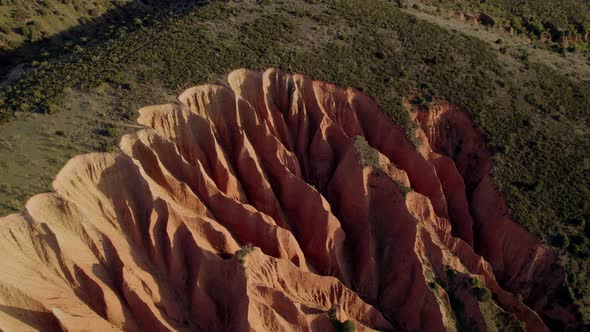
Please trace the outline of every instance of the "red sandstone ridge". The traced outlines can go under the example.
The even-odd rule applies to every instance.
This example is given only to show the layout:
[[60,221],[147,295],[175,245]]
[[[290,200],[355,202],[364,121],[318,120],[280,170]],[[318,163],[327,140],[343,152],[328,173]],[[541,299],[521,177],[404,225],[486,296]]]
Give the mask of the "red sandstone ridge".
[[[204,85],[186,90],[175,104],[141,108],[138,122],[150,128],[123,137],[118,153],[96,153],[75,157],[60,171],[53,184],[55,192],[31,197],[23,213],[0,218],[0,329],[8,331],[42,330],[55,331],[329,331],[346,321],[358,331],[387,330],[419,331],[498,330],[517,329],[547,331],[543,318],[553,321],[562,313],[564,326],[570,323],[568,308],[555,305],[538,290],[557,286],[549,264],[555,256],[507,218],[499,218],[491,204],[501,203],[484,168],[479,168],[480,179],[466,174],[463,162],[434,153],[427,144],[417,150],[397,125],[366,95],[354,89],[346,89],[272,69],[263,73],[241,70],[229,74],[229,86]],[[515,255],[525,250],[535,250],[535,262]],[[520,286],[525,280],[540,284],[528,294]],[[509,241],[513,231],[527,240],[520,246]],[[528,295],[524,305],[514,293]],[[466,194],[465,186],[482,188]],[[435,139],[430,144],[437,151]]]
[[[425,143],[421,152],[432,160],[442,178],[448,173],[449,165],[453,170],[449,173],[460,174],[465,184],[463,189],[456,193],[457,186],[452,185],[444,191],[447,196],[460,196],[450,209],[456,211],[450,218],[457,222],[457,237],[474,242],[476,250],[490,263],[497,278],[504,288],[518,294],[556,330],[575,329],[579,323],[575,308],[572,304],[557,300],[559,292],[564,283],[565,273],[559,266],[557,254],[550,248],[542,244],[524,229],[510,219],[505,198],[496,190],[490,174],[492,166],[491,154],[486,148],[483,136],[466,114],[453,105],[443,102],[432,106],[427,110],[413,111],[412,116],[420,126],[417,135]],[[473,235],[461,230],[472,224]],[[464,210],[467,201],[470,210]]]

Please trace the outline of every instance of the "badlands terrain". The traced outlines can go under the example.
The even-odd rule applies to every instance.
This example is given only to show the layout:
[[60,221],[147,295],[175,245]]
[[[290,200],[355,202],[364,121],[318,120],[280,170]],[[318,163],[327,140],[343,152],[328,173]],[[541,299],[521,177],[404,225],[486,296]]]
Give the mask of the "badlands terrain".
[[590,319],[590,6],[581,0],[456,0],[253,0],[231,1],[201,0],[0,0],[0,287],[0,331],[55,330],[166,330],[349,331],[353,330],[449,331],[588,331]]
[[6,331],[42,330],[69,331],[149,330],[158,331],[327,331],[331,330],[484,331],[574,329],[580,326],[575,307],[557,299],[566,274],[556,266],[557,255],[510,219],[503,196],[498,193],[489,175],[490,157],[481,134],[463,112],[445,102],[412,112],[419,146],[415,147],[400,126],[396,125],[369,96],[361,92],[270,69],[264,72],[237,70],[228,75],[228,86],[206,85],[184,90],[177,103],[141,108],[138,123],[147,128],[122,137],[119,152],[86,154],[73,157],[54,179],[52,193],[36,195],[27,202],[25,212],[0,219],[0,304],[0,327]]

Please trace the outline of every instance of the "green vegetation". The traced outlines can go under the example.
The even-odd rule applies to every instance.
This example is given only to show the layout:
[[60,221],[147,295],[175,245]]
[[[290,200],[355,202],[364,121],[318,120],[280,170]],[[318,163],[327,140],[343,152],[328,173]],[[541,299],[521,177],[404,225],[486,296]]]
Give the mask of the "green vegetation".
[[498,331],[507,332],[522,332],[526,331],[523,323],[516,318],[513,314],[506,312],[502,312],[497,314],[494,318],[495,325]]
[[429,287],[434,290],[438,290],[439,286],[437,282],[436,281],[432,281],[428,283]]
[[[243,67],[258,70],[274,67],[293,72],[299,72],[343,86],[353,86],[372,96],[386,113],[410,133],[414,126],[402,104],[402,97],[421,96],[420,104],[439,99],[447,100],[469,113],[484,133],[494,156],[493,176],[501,191],[506,194],[512,216],[538,238],[550,244],[562,234],[561,250],[568,273],[569,290],[563,294],[571,294],[582,308],[586,319],[590,319],[590,267],[588,238],[590,234],[590,175],[587,159],[590,154],[588,135],[590,96],[590,85],[578,82],[521,55],[508,62],[503,59],[511,55],[497,53],[484,42],[428,24],[401,12],[393,2],[382,0],[302,1],[276,2],[268,0],[257,4],[250,2],[216,2],[200,7],[188,7],[178,16],[154,17],[128,27],[111,26],[102,38],[83,44],[77,52],[66,52],[64,56],[47,55],[48,59],[26,66],[27,73],[0,91],[0,122],[9,122],[30,112],[55,113],[74,91],[91,91],[104,85],[117,92],[117,103],[100,105],[114,120],[131,122],[136,117],[134,110],[141,105],[165,101],[189,86],[212,82],[223,83],[228,71]],[[122,131],[108,129],[106,121],[95,121],[94,130],[104,128],[102,139],[114,139]],[[22,206],[22,201],[30,192],[18,196],[19,204],[11,204],[9,212]],[[152,86],[163,87],[158,93],[148,89]],[[42,180],[48,184],[54,173]],[[488,5],[498,1],[487,0]]]
[[477,287],[481,285],[481,283],[480,279],[472,276],[471,275],[468,279],[469,286],[470,285],[473,289],[473,287]]
[[538,41],[538,44],[553,50],[563,52],[566,48],[573,52],[577,49],[583,50],[588,54],[590,44],[590,2],[571,0],[560,1],[544,0],[523,0],[519,1],[507,0],[489,0],[485,1],[475,0],[470,0],[458,2],[444,1],[422,0],[421,2],[447,9],[455,10],[463,13],[474,14],[483,13],[493,18],[494,28],[516,33]]
[[474,297],[489,331],[500,331],[521,332],[525,331],[523,323],[513,314],[505,311],[493,301],[492,293],[489,289],[482,285],[482,280],[475,276],[464,274],[449,267],[445,270],[448,278],[442,285],[447,293],[457,327],[458,331],[468,331],[480,329],[477,322],[465,312],[467,301],[471,302]]
[[335,305],[327,312],[328,318],[329,318],[331,322],[335,332],[353,332],[355,331],[355,327],[354,323],[350,320],[347,320],[343,322],[340,322],[337,317],[338,311],[341,307],[339,305]]
[[239,263],[242,265],[245,263],[245,257],[255,249],[255,247],[251,244],[246,244],[248,245],[244,245],[240,250],[236,251],[235,256]]
[[355,136],[353,139],[353,146],[358,159],[362,167],[366,167],[367,166],[372,168],[374,172],[373,174],[377,176],[381,176],[382,175],[387,177],[395,184],[402,195],[404,197],[410,192],[412,191],[412,188],[407,187],[402,183],[396,179],[391,176],[388,170],[384,168],[384,166],[380,164],[379,159],[379,151],[371,147],[363,136]]
[[380,168],[379,161],[379,151],[371,147],[363,136],[355,136],[353,140],[353,146],[360,162],[364,166],[370,166],[376,168]]
[[509,332],[522,332],[526,331],[523,323],[513,314],[505,311],[501,309],[498,305],[491,301],[479,301],[478,304],[486,323],[488,331]]
[[492,294],[490,290],[486,287],[482,285],[482,283],[479,278],[473,277],[475,276],[470,276],[467,280],[468,285],[472,288],[474,296],[477,298],[479,302],[486,302],[491,300],[492,296]]
[[491,300],[492,296],[491,292],[488,288],[484,287],[474,287],[473,290],[476,297],[480,302],[486,302]]
[[134,0],[98,0],[92,1],[70,0],[48,0],[40,1],[18,0],[2,0],[0,4],[0,52],[16,48],[27,42],[37,42],[43,39],[90,21],[111,9],[129,4]]

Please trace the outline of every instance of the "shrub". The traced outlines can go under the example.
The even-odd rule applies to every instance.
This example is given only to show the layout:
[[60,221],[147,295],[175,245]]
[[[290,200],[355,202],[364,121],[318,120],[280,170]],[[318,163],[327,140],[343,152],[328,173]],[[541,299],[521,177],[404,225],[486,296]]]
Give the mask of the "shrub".
[[360,163],[364,166],[369,166],[377,168],[379,167],[379,152],[370,146],[363,136],[355,136],[353,140],[353,144],[354,148]]
[[525,25],[526,29],[534,35],[538,37],[540,37],[544,30],[544,28],[542,24],[538,21],[534,19],[530,19],[525,22]]
[[583,218],[579,217],[572,217],[574,218],[569,218],[566,220],[568,224],[575,226],[579,226],[584,227],[585,225],[585,221]]
[[381,59],[385,59],[386,56],[384,52],[380,50],[379,50],[374,53],[374,54],[376,58]]
[[240,249],[241,250],[236,251],[235,256],[238,261],[241,265],[243,265],[245,261],[245,257],[254,250],[254,246],[252,244],[248,244],[244,246]]
[[334,304],[327,313],[329,319],[332,320],[337,320],[337,314],[339,309],[339,305],[338,304]]
[[340,322],[337,317],[338,311],[341,307],[337,304],[335,304],[327,313],[328,317],[330,320],[335,331],[338,332],[354,332],[355,328],[354,324],[351,320],[347,320],[344,322]]
[[425,94],[422,96],[417,96],[415,97],[410,101],[412,104],[421,108],[428,108],[432,102],[433,100],[432,96],[429,95],[429,94]]
[[345,332],[353,332],[355,331],[355,327],[354,323],[350,320],[348,320],[341,324],[341,326],[340,331]]
[[450,268],[446,270],[447,276],[451,279],[452,279],[457,276],[457,271],[451,268]]
[[571,237],[571,244],[569,250],[575,255],[579,257],[585,257],[588,255],[589,247],[588,249],[589,242],[588,238],[582,235],[576,235]]
[[5,34],[9,34],[12,31],[9,25],[3,22],[4,23],[0,23],[0,32]]
[[25,112],[29,111],[31,107],[30,106],[28,103],[21,103],[19,106],[19,111],[24,112]]
[[124,89],[132,91],[136,89],[137,89],[138,86],[136,82],[131,80],[129,81],[123,82],[120,86]]
[[490,290],[488,288],[484,287],[475,287],[474,289],[473,287],[474,294],[479,302],[486,302],[492,299],[492,294]]
[[569,245],[569,239],[567,235],[563,233],[558,233],[553,237],[552,244],[557,247],[562,248],[567,248]]
[[96,130],[96,133],[99,135],[106,137],[115,137],[117,134],[117,129],[113,124],[107,123],[105,124],[104,124],[103,128]]
[[517,55],[517,58],[524,62],[528,61],[529,57],[529,53],[528,50],[524,49],[522,50],[521,50],[520,54]]
[[474,287],[478,287],[480,284],[480,280],[478,278],[474,277],[469,277],[468,281],[469,285],[473,288]]

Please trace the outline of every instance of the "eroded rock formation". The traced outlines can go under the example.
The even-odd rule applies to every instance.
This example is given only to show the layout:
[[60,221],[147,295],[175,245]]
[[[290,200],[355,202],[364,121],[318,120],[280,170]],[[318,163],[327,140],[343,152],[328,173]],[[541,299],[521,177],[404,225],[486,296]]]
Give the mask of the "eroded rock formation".
[[[466,113],[447,103],[438,103],[426,111],[413,112],[413,118],[420,124],[419,137],[428,145],[428,149],[436,151],[430,153],[435,165],[440,164],[440,153],[451,158],[464,181],[464,189],[455,191],[459,186],[454,185],[448,186],[452,192],[445,191],[447,198],[455,194],[462,195],[466,194],[472,218],[465,218],[461,215],[451,215],[458,237],[465,239],[465,235],[460,232],[464,224],[473,224],[475,249],[491,264],[496,277],[505,289],[520,295],[524,301],[542,316],[555,331],[578,327],[579,319],[576,308],[567,299],[567,292],[563,288],[565,275],[563,270],[559,265],[557,254],[550,248],[543,245],[523,228],[510,219],[506,199],[496,190],[491,177],[492,161],[490,152],[486,149],[483,136],[476,128]],[[444,179],[447,171],[442,171],[437,167],[438,176]],[[460,201],[464,202],[465,198],[461,197]]]
[[[542,289],[553,290],[560,285],[562,272],[554,267],[555,255],[506,217],[505,201],[495,191],[488,173],[489,156],[482,152],[485,165],[470,165],[471,158],[462,154],[449,158],[438,153],[442,147],[456,142],[441,129],[441,118],[456,123],[447,110],[414,115],[424,129],[417,132],[424,142],[417,150],[404,133],[366,94],[271,69],[263,73],[241,70],[229,74],[229,87],[209,85],[185,90],[177,103],[140,109],[139,123],[149,128],[121,138],[121,152],[81,155],[71,160],[54,180],[54,192],[35,196],[28,201],[25,212],[0,219],[0,329],[8,331],[38,330],[51,331],[170,330],[239,331],[329,331],[337,321],[354,324],[357,331],[401,329],[411,331],[501,330],[524,327],[534,332],[548,329],[541,317],[570,324],[570,308],[554,304]],[[480,138],[465,138],[462,151],[486,151]],[[461,135],[478,135],[466,117],[458,116]],[[329,319],[327,312],[335,308],[336,316]],[[521,293],[528,307],[515,294]]]

